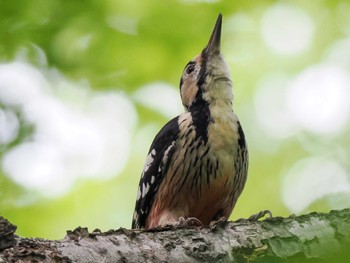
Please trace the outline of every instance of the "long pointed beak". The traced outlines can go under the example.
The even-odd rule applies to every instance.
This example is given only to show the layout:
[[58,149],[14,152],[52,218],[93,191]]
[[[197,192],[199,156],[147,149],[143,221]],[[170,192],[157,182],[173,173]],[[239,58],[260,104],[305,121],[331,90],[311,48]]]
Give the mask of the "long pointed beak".
[[221,34],[222,18],[222,14],[220,13],[218,17],[214,28],[212,32],[211,36],[207,45],[205,49],[205,53],[208,55],[215,54],[220,54],[220,50]]

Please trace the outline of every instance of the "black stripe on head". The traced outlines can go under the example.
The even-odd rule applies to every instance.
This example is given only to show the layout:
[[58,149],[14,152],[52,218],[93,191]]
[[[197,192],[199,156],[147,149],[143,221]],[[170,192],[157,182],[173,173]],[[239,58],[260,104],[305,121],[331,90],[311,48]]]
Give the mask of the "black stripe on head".
[[204,48],[201,54],[202,59],[201,63],[201,67],[198,75],[197,80],[198,91],[193,102],[191,106],[200,104],[204,102],[204,100],[202,96],[203,92],[203,85],[205,82],[205,81],[207,74],[206,68],[207,56],[207,55]]
[[196,96],[189,108],[192,116],[193,124],[195,127],[196,135],[196,139],[201,139],[206,143],[208,139],[208,131],[207,129],[211,120],[211,116],[208,102],[203,99],[203,84],[205,83],[205,79],[207,74],[206,69],[207,54],[206,54],[204,49],[201,54],[202,58],[201,67],[200,71],[198,75],[197,83],[198,89]]

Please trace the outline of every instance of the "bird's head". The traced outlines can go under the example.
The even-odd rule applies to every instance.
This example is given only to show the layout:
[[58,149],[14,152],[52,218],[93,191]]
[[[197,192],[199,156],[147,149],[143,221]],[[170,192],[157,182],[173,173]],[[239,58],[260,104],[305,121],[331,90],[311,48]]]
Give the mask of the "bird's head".
[[204,103],[212,104],[221,101],[232,103],[232,83],[229,70],[220,51],[222,17],[222,16],[220,13],[208,43],[201,53],[187,64],[183,72],[180,83],[180,89],[183,106],[188,110]]

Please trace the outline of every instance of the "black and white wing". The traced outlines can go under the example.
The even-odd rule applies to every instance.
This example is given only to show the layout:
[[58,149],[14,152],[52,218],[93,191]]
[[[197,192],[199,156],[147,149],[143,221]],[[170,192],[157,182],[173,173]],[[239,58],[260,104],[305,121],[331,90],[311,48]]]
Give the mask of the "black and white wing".
[[174,151],[175,146],[179,133],[178,116],[168,122],[160,131],[156,136],[149,150],[140,181],[138,189],[134,213],[132,223],[132,229],[145,227],[146,221],[152,207],[158,189],[163,179],[169,165],[169,161]]

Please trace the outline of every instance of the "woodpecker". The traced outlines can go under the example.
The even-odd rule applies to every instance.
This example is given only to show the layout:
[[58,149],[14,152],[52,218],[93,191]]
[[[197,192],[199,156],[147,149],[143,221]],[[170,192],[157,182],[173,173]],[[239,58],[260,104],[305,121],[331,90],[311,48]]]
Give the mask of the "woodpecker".
[[171,224],[177,224],[183,219],[187,220],[194,219],[207,227],[212,221],[229,217],[244,187],[247,178],[248,162],[248,151],[244,133],[239,121],[232,108],[233,97],[232,92],[232,83],[228,67],[220,51],[222,15],[219,15],[207,46],[193,59],[185,67],[180,82],[180,93],[185,112],[169,121],[158,133],[150,147],[138,187],[135,209],[132,222],[132,228],[137,229],[141,228],[148,229]]

